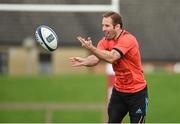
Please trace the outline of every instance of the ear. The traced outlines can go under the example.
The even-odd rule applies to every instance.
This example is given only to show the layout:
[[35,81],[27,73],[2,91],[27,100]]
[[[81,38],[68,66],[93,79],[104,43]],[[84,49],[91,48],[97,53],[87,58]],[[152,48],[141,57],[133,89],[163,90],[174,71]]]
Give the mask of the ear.
[[121,29],[119,28],[121,27],[120,24],[118,24],[114,27],[117,29]]

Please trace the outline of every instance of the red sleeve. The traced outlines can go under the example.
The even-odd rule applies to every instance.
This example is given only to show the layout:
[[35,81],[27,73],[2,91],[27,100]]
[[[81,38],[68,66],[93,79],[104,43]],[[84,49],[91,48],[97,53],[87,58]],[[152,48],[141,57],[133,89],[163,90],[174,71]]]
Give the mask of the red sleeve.
[[125,36],[120,39],[119,40],[117,45],[113,47],[115,48],[113,49],[116,49],[117,51],[117,49],[123,53],[124,56],[129,50],[135,46],[136,42],[135,41],[136,39],[134,37],[127,35]]
[[104,39],[104,38],[100,40],[97,45],[97,48],[103,50],[107,49],[106,46]]

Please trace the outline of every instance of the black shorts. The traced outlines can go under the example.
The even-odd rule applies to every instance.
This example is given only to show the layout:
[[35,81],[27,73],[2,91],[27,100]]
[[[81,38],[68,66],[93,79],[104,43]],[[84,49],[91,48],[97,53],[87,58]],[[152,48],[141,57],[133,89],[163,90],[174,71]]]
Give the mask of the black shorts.
[[144,123],[145,121],[146,111],[147,113],[148,98],[147,87],[144,88],[144,89],[138,92],[134,93],[127,93],[119,92],[114,88],[113,87],[112,93],[108,107],[108,114],[109,118],[108,123],[118,123],[122,122],[123,119],[129,111],[130,121],[132,123]]

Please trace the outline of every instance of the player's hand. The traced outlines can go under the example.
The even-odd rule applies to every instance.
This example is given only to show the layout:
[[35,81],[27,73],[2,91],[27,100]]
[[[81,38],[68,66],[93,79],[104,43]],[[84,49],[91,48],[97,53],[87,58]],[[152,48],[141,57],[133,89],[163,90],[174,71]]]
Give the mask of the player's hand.
[[93,46],[92,42],[90,37],[86,38],[88,39],[83,38],[80,36],[77,37],[77,38],[80,42],[83,48],[84,47],[88,49],[89,49],[90,51]]
[[73,67],[85,66],[85,59],[80,57],[73,57],[69,59],[71,64],[72,64]]

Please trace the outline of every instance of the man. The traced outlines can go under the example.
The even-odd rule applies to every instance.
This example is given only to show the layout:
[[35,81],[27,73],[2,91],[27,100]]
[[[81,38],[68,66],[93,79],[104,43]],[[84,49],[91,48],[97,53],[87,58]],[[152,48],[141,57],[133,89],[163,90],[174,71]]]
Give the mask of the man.
[[108,12],[103,15],[102,24],[102,30],[105,36],[99,42],[96,48],[92,43],[91,39],[89,38],[86,39],[79,36],[77,38],[80,42],[82,46],[91,52],[91,55],[85,58],[78,57],[74,57],[70,58],[70,63],[71,61],[72,66],[76,67],[81,66],[95,66],[101,60],[111,63],[115,74],[115,79],[114,86],[108,107],[108,114],[109,118],[108,123],[120,123],[129,111],[130,121],[132,123],[144,123],[146,114],[147,106],[147,85],[143,73],[141,64],[141,60],[138,43],[135,37],[127,31],[123,29],[123,25],[121,16],[115,12]]

